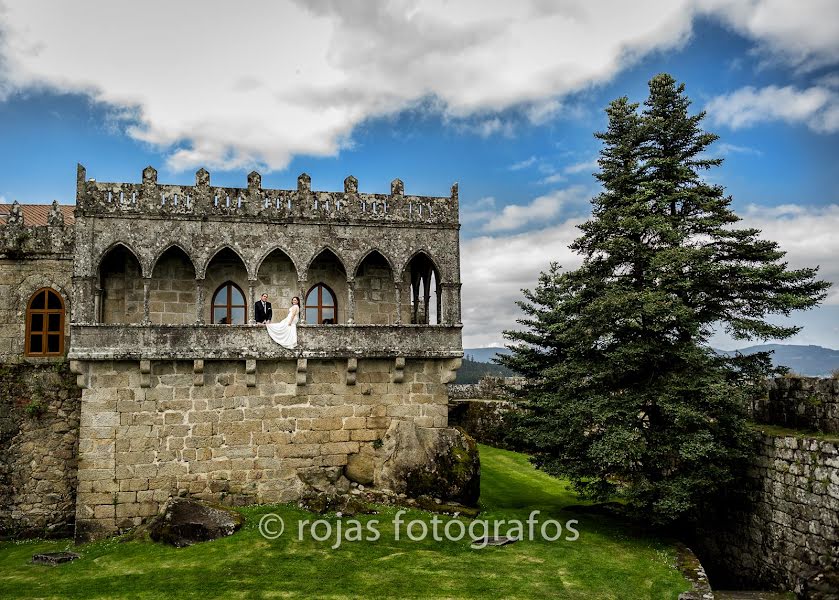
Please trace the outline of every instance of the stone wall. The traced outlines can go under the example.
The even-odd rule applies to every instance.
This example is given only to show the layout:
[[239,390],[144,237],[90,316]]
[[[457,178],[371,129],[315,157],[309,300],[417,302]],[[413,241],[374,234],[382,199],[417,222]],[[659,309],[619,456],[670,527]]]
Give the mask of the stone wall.
[[791,590],[803,595],[825,585],[834,586],[833,591],[839,593],[839,443],[803,437],[762,435],[757,454],[748,473],[745,498],[721,499],[718,510],[703,520],[698,534],[700,555],[714,586],[763,586]]
[[0,364],[0,537],[35,535],[72,535],[75,513],[76,465],[79,419],[80,393],[64,362],[51,365]]
[[150,361],[142,371],[137,362],[98,361],[76,368],[83,387],[79,453],[77,537],[83,539],[110,534],[135,525],[146,517],[154,515],[169,496],[182,494],[234,504],[292,501],[308,490],[312,479],[335,476],[350,458],[381,439],[394,419],[412,420],[420,427],[447,427],[447,394],[444,382],[453,378],[459,359],[363,359],[309,360],[302,363],[295,360],[204,361],[199,371],[193,361]]
[[839,378],[793,377],[780,377],[768,382],[766,395],[755,399],[751,407],[752,418],[761,423],[827,433],[839,433]]
[[512,442],[508,439],[510,416],[516,409],[514,402],[501,400],[449,399],[449,425],[454,426],[459,426],[478,442],[496,447],[514,449]]
[[32,295],[38,290],[45,287],[51,288],[61,295],[65,303],[65,352],[69,345],[71,297],[72,257],[38,256],[33,255],[25,259],[0,259],[0,362],[19,362],[24,360],[26,321],[26,310]]

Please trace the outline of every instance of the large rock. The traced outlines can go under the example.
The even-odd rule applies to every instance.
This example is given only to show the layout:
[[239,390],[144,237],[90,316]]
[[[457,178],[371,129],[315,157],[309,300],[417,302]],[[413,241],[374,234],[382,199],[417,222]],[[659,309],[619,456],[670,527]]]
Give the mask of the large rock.
[[480,465],[477,446],[474,440],[460,428],[431,428],[419,427],[412,421],[393,420],[383,440],[383,445],[376,454],[374,480],[377,488],[387,488],[414,498],[426,495],[467,505],[476,505],[480,491]]
[[338,466],[333,467],[308,467],[298,469],[297,474],[299,479],[305,486],[306,493],[346,494],[350,488],[350,482],[347,478],[343,476],[343,468]]
[[344,469],[345,476],[351,481],[364,485],[372,484],[374,480],[375,462],[375,454],[373,448],[369,445],[363,445],[358,453],[354,453],[349,455],[347,464]]
[[147,529],[150,537],[155,541],[167,543],[177,547],[182,547],[231,535],[241,527],[244,522],[242,515],[235,511],[221,506],[185,498],[172,498],[167,503],[160,514],[148,524]]

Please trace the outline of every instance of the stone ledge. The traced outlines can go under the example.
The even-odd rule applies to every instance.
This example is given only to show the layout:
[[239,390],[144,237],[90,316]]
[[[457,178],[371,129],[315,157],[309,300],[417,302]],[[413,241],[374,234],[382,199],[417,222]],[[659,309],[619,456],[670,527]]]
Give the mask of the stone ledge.
[[421,358],[458,358],[462,356],[461,325],[299,325],[298,330],[298,348],[294,350],[283,348],[272,341],[261,325],[228,326],[224,325],[121,325],[72,325],[71,330],[71,345],[68,358],[72,360],[187,360],[335,358],[394,358],[398,357]]

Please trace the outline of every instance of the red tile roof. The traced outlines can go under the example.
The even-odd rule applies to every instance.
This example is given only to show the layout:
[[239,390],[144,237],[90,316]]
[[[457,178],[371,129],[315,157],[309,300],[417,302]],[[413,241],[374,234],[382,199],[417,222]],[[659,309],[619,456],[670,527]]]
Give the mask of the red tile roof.
[[[51,208],[51,204],[21,204],[20,206],[24,221],[24,225],[35,226],[43,226],[48,224],[48,218]],[[65,224],[70,225],[74,223],[74,205],[58,205],[64,216]],[[5,224],[12,205],[0,203],[0,224]]]

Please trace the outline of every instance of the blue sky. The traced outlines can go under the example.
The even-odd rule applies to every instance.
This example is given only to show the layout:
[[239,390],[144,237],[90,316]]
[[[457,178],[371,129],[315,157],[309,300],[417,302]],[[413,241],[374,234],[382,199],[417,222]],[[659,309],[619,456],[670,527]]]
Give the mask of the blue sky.
[[[446,196],[452,181],[460,182],[465,347],[499,345],[502,329],[514,326],[519,288],[531,286],[552,259],[571,268],[580,262],[566,249],[598,188],[592,174],[599,146],[592,133],[604,127],[603,107],[621,94],[642,103],[650,77],[665,70],[684,83],[697,111],[708,110],[705,127],[721,136],[712,151],[726,162],[708,176],[727,187],[739,215],[783,245],[793,266],[821,265],[823,277],[839,283],[839,168],[839,10],[836,2],[786,3],[779,0],[625,3],[519,4],[485,2],[454,7],[429,3],[256,3],[257,21],[230,12],[224,3],[203,3],[199,18],[194,6],[149,2],[148,15],[137,15],[121,2],[91,3],[83,15],[61,4],[0,0],[0,198],[32,203],[73,202],[75,162],[83,162],[92,178],[136,182],[147,163],[159,168],[161,181],[190,183],[198,167],[207,166],[215,184],[245,186],[245,174],[254,167],[262,173],[264,187],[293,188],[299,172],[309,172],[315,189],[339,189],[348,173],[357,176],[361,191],[384,192],[396,176],[404,180],[407,193]],[[825,306],[792,318],[806,327],[792,342],[839,347],[839,292],[835,285]],[[719,334],[713,343],[726,349],[746,345]],[[231,33],[220,38],[206,34],[222,27]]]

